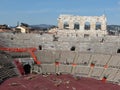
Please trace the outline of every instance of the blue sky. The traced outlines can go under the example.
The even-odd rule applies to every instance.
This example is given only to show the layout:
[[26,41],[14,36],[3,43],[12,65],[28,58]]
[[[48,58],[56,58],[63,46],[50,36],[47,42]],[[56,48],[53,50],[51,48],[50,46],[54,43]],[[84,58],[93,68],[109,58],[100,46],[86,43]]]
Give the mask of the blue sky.
[[57,25],[57,18],[58,18],[60,14],[70,14],[74,15],[89,16],[99,16],[105,13],[106,17],[107,15],[107,20],[108,24],[115,24],[120,25],[120,0],[0,0],[0,24],[16,25],[17,21],[22,22],[30,24],[52,24]]

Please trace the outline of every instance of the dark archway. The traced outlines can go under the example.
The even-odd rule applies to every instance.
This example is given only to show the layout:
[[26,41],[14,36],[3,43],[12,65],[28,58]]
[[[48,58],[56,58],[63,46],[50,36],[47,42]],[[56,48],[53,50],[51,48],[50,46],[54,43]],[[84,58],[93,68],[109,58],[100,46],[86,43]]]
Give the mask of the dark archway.
[[118,48],[117,53],[120,53],[120,49],[119,50]]
[[23,66],[25,74],[30,74],[31,70],[31,66],[28,64],[27,64]]
[[66,22],[64,22],[64,27],[63,25],[64,29],[69,29],[69,24]]
[[73,51],[75,51],[76,47],[74,46],[72,46],[70,50]]
[[80,26],[78,22],[74,23],[74,28],[75,30],[79,30],[80,28]]
[[39,50],[42,50],[42,45],[39,45]]
[[96,22],[96,26],[95,29],[97,30],[101,30],[101,23],[100,22]]
[[90,22],[86,22],[85,25],[84,29],[86,30],[90,30]]

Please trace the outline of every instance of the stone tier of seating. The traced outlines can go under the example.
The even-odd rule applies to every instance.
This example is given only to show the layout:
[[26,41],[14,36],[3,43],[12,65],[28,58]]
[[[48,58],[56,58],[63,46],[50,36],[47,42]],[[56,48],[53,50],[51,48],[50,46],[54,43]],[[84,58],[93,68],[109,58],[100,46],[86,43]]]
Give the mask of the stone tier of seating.
[[42,50],[44,51],[40,51],[36,52],[37,57],[41,62],[41,66],[38,66],[34,65],[32,69],[33,72],[36,72],[42,74],[58,73],[65,74],[69,74],[78,75],[82,77],[87,77],[94,78],[100,80],[105,80],[109,82],[114,83],[120,84],[120,56],[119,54],[113,55],[107,54],[103,54],[87,53],[83,53],[71,51],[54,51]]

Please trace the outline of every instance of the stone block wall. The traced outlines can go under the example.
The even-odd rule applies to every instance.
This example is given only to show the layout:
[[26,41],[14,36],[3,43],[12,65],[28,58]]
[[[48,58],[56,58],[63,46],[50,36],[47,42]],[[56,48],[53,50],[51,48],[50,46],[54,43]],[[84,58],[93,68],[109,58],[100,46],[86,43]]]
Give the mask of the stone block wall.
[[[109,35],[103,36],[84,36],[86,37],[79,35],[79,33],[78,32],[70,33],[67,32],[62,34],[59,33],[54,35],[52,34],[42,34],[44,35],[30,33],[30,34],[21,34],[5,33],[0,33],[0,45],[6,47],[15,47],[19,48],[24,47],[22,48],[31,47],[35,47],[39,50],[41,46],[42,51],[43,50],[56,50],[71,51],[74,47],[74,51],[84,52],[99,53],[106,53],[113,54],[117,53],[117,52],[120,48],[120,41],[119,36],[107,36]],[[55,39],[56,38],[58,39]]]
[[[59,73],[66,74],[70,74],[82,77],[88,77],[100,80],[103,80],[103,78],[106,78],[106,81],[113,83],[115,83],[120,84],[120,79],[119,81],[120,75],[119,70],[120,72],[120,67],[119,62],[120,64],[120,58],[119,60],[120,55],[118,54],[113,55],[111,54],[101,54],[85,53],[69,51],[60,51],[42,50],[44,51],[40,51],[36,52],[37,57],[41,62],[41,67],[39,67],[40,73],[38,70],[38,73],[42,74],[54,74]],[[45,54],[48,59],[47,60],[43,54],[43,53]],[[51,53],[52,52],[54,53]],[[42,58],[43,57],[45,58]]]

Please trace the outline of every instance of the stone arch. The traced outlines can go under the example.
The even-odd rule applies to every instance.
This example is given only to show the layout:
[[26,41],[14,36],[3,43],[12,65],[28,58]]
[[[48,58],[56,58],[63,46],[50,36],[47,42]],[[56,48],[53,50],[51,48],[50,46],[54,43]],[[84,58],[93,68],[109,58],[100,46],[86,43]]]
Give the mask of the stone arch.
[[80,25],[79,22],[75,22],[74,24],[74,28],[75,30],[79,30],[80,29]]
[[95,29],[96,30],[101,30],[101,22],[96,22]]
[[85,22],[84,29],[85,30],[90,30],[90,22]]
[[69,23],[68,22],[64,22],[63,25],[64,30],[65,29],[69,29]]

